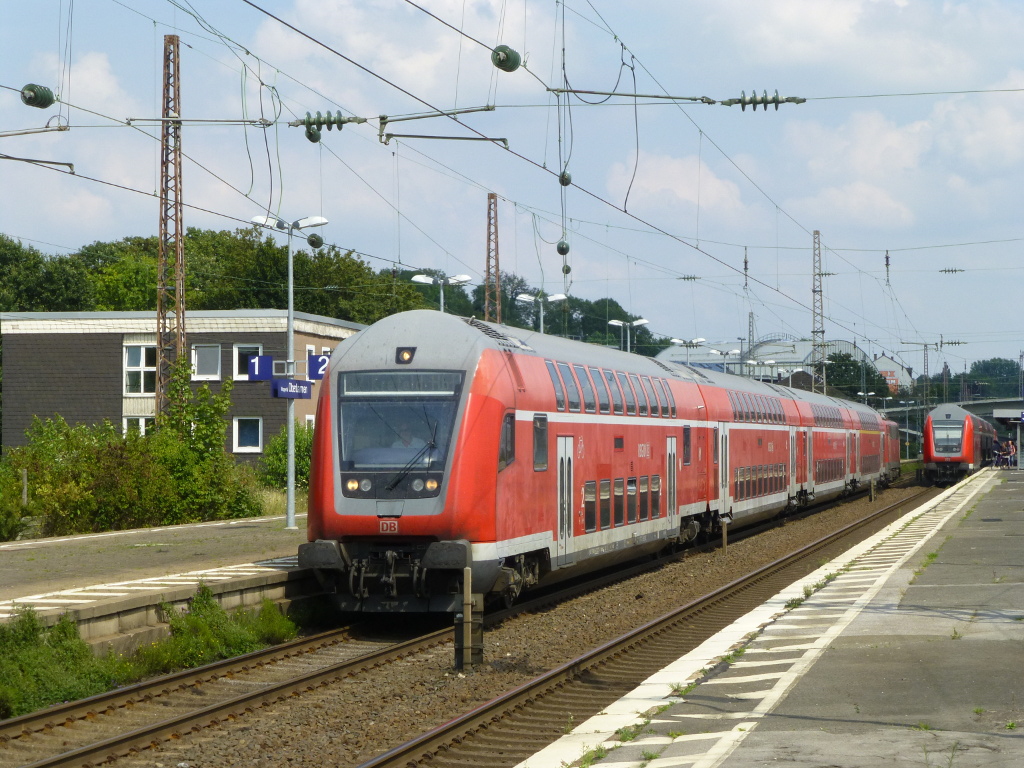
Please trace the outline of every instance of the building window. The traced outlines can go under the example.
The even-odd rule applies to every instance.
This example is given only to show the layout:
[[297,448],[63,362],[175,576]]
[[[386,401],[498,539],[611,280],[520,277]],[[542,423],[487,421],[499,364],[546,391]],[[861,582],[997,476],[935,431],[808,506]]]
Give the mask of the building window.
[[150,395],[156,393],[156,365],[157,351],[155,345],[126,345],[124,349],[124,394],[129,395]]
[[153,417],[127,417],[123,419],[123,434],[136,433],[144,435],[152,429],[155,421]]
[[234,369],[233,376],[234,380],[249,380],[248,363],[251,356],[263,355],[263,349],[262,345],[256,344],[234,344],[233,349]]
[[305,426],[310,429],[315,428],[315,415],[305,415]]
[[221,376],[221,349],[219,344],[213,344],[207,345],[197,344],[192,346],[192,356],[193,380],[219,380]]
[[258,453],[262,451],[262,417],[234,417],[233,422],[233,451],[237,453]]

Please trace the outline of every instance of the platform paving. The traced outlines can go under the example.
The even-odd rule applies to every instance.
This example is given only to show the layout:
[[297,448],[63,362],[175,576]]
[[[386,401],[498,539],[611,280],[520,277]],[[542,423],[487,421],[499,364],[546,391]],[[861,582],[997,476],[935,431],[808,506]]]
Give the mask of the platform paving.
[[609,768],[745,768],[784,765],[812,768],[867,768],[897,766],[959,768],[1024,766],[1024,472],[985,470],[789,588],[545,750],[520,764],[522,768],[563,768],[585,757],[589,764]]

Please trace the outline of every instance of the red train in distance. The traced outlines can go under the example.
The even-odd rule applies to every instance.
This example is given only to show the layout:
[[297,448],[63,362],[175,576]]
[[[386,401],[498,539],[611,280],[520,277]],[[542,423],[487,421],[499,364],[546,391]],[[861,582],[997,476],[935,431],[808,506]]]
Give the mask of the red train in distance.
[[335,351],[319,394],[310,480],[307,542],[299,548],[299,564],[313,569],[343,610],[374,612],[451,612],[460,610],[464,568],[471,567],[473,600],[477,608],[496,597],[510,602],[535,585],[630,560],[730,528],[742,527],[816,501],[844,495],[873,480],[884,484],[899,474],[899,428],[864,405],[731,375],[684,366],[529,331],[421,309],[388,317],[342,342]]
[[923,461],[926,480],[939,485],[953,484],[992,462],[994,455],[994,444],[997,434],[995,426],[955,404],[941,404],[934,408],[926,418],[923,433]]

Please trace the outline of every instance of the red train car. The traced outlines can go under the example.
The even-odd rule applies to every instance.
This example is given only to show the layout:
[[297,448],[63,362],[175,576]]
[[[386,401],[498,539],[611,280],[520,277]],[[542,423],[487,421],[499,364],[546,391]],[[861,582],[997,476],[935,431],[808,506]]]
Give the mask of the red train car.
[[622,562],[731,527],[747,525],[808,503],[847,493],[874,479],[884,483],[899,473],[899,446],[895,427],[866,406],[734,376],[683,366],[532,332],[429,311],[393,315],[346,340],[335,350],[318,402],[309,495],[308,542],[299,548],[299,565],[314,568],[342,609],[370,611],[454,611],[460,609],[464,567],[471,568],[475,602],[500,597],[508,601],[539,583]]
[[933,409],[926,417],[923,438],[923,456],[925,475],[929,481],[942,485],[956,482],[990,463],[993,458],[993,447],[997,432],[990,423],[954,404],[942,404]]

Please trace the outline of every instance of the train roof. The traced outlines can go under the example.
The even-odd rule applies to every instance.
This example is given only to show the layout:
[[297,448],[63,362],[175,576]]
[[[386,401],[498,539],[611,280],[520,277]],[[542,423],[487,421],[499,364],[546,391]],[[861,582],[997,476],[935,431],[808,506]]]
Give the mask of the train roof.
[[434,310],[412,310],[387,317],[370,326],[369,330],[388,328],[388,335],[398,344],[404,334],[444,339],[450,342],[452,363],[461,365],[470,351],[464,345],[471,344],[475,349],[489,348],[512,351],[544,358],[676,379],[738,391],[781,397],[808,403],[841,407],[878,416],[877,412],[866,405],[749,378],[625,352],[614,348],[572,340],[531,330],[438,312]]
[[961,421],[969,416],[977,419],[981,418],[958,405],[951,403],[937,405],[927,414],[934,419]]

